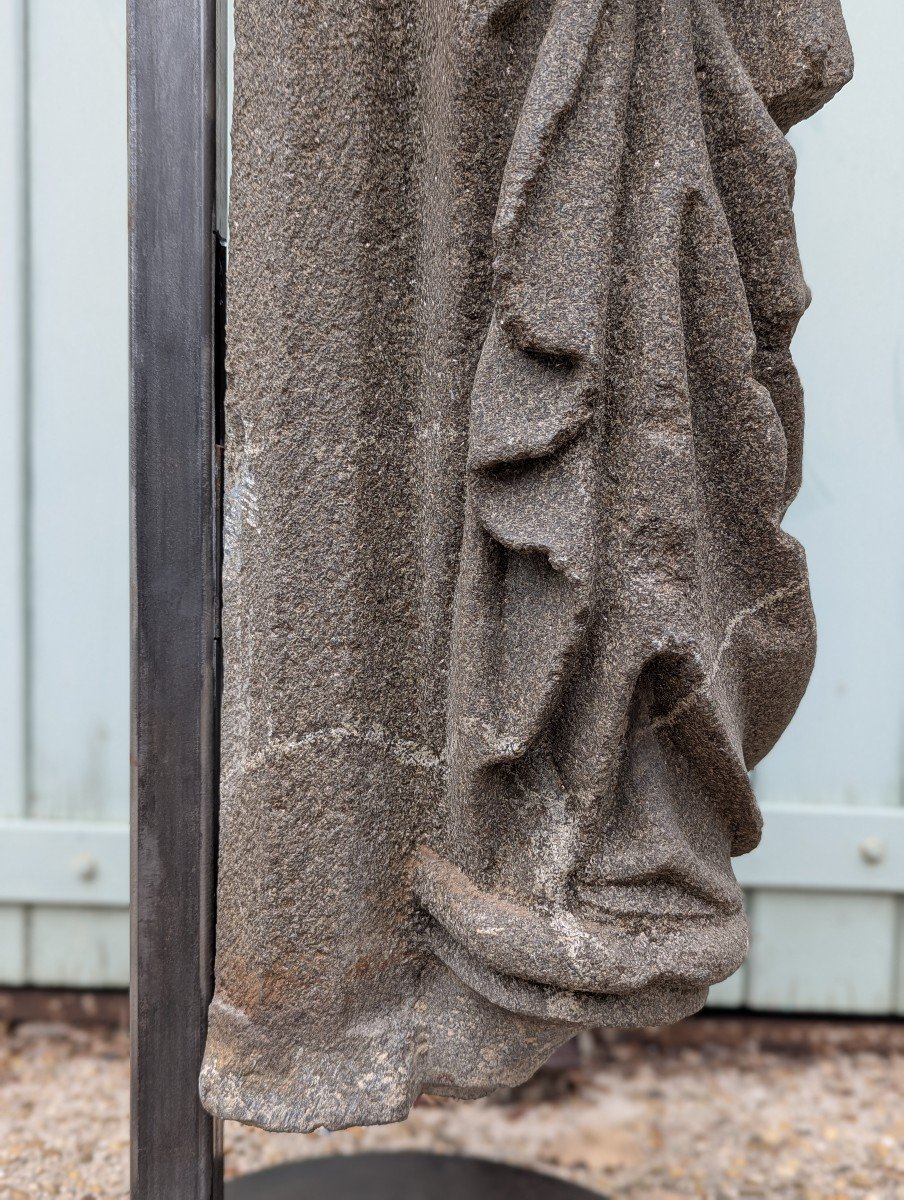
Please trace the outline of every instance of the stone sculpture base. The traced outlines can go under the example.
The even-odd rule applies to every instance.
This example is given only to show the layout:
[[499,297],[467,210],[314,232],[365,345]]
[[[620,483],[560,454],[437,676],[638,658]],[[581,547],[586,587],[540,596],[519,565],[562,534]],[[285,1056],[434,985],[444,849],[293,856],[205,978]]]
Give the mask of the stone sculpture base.
[[286,1164],[241,1178],[225,1185],[226,1200],[404,1200],[553,1200],[603,1200],[599,1194],[557,1179],[520,1168],[478,1159],[414,1152],[376,1153],[318,1159]]

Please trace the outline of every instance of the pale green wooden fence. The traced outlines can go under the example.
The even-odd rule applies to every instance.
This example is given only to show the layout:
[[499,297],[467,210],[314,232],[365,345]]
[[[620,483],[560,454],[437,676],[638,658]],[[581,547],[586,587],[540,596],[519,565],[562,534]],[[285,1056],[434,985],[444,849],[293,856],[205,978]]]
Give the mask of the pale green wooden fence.
[[[720,990],[722,998],[756,1007],[865,1012],[904,1011],[904,810],[902,806],[902,720],[904,709],[904,236],[899,207],[904,178],[904,101],[897,48],[904,44],[904,10],[897,0],[843,0],[857,61],[855,80],[825,111],[792,134],[799,160],[796,210],[802,258],[815,299],[794,343],[808,397],[804,487],[785,524],[807,547],[819,632],[819,651],[811,686],[790,729],[756,774],[756,786],[767,816],[768,839],[756,858],[737,864],[746,884],[758,883],[786,854],[788,867],[749,896],[754,939],[748,967]],[[775,806],[799,806],[802,820]]]
[[0,736],[3,748],[0,808],[0,980],[7,983],[121,985],[127,976],[128,677],[126,183],[125,0],[3,0],[0,4],[0,301],[2,308],[0,371],[2,601],[0,605]]
[[[0,429],[0,648],[0,984],[112,986],[127,982],[127,874],[128,704],[125,2],[119,0],[3,0],[0,4]],[[904,42],[904,12],[896,0],[845,0],[858,62],[858,79],[829,109],[794,135],[801,165],[797,208],[803,257],[816,300],[799,333],[795,351],[809,393],[805,484],[787,524],[807,544],[820,631],[820,655],[810,691],[783,743],[757,772],[757,787],[768,816],[762,849],[738,863],[754,931],[750,962],[714,994],[714,1003],[764,1009],[861,1013],[904,1012],[904,825],[901,722],[904,715],[904,469],[904,235],[897,210],[904,187],[904,90],[899,86],[898,49]]]

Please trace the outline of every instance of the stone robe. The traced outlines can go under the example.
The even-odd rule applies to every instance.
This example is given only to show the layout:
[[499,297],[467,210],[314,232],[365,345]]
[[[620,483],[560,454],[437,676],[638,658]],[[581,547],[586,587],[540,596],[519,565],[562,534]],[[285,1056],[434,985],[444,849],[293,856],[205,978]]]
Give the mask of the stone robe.
[[735,972],[747,952],[747,925],[729,859],[756,846],[761,822],[747,773],[776,741],[799,703],[813,663],[814,629],[803,550],[779,524],[801,481],[802,395],[788,346],[807,301],[791,211],[795,157],[783,135],[850,78],[850,49],[835,0],[238,0],[229,294],[224,609],[225,675],[216,984],[201,1091],[211,1112],[278,1130],[400,1120],[421,1091],[467,1097],[522,1080],[579,1027],[673,1022],[701,1007],[709,985]]

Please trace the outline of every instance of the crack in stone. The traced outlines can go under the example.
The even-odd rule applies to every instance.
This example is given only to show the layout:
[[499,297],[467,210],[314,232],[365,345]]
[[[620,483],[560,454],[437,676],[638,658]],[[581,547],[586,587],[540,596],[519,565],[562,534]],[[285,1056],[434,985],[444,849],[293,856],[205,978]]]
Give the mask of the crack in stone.
[[809,583],[805,580],[781,587],[761,598],[753,604],[738,611],[729,621],[724,635],[714,657],[712,667],[708,670],[702,683],[695,687],[676,703],[668,713],[654,719],[650,724],[655,731],[670,726],[681,716],[691,709],[702,694],[707,691],[721,668],[723,658],[734,638],[736,631],[746,620],[786,598],[806,591]]
[[274,738],[261,750],[237,763],[234,769],[223,774],[226,780],[256,770],[273,757],[287,757],[318,743],[351,741],[359,742],[386,750],[402,763],[445,774],[447,770],[445,752],[436,753],[412,740],[397,737],[384,727],[376,723],[366,726],[351,723],[327,728],[311,730],[294,738]]

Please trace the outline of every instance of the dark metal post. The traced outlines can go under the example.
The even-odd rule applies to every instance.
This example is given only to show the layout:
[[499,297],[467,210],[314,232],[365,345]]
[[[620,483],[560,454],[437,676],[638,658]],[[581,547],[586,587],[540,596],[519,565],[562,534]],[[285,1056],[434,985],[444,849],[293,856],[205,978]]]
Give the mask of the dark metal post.
[[214,395],[216,218],[216,0],[129,0],[132,617],[132,946],[131,950],[132,1124],[132,1200],[218,1200],[222,1187],[220,1129],[199,1105],[197,1083],[212,984],[215,877],[217,563]]

